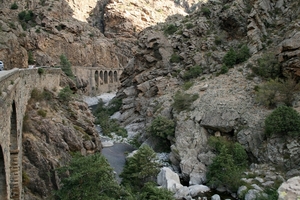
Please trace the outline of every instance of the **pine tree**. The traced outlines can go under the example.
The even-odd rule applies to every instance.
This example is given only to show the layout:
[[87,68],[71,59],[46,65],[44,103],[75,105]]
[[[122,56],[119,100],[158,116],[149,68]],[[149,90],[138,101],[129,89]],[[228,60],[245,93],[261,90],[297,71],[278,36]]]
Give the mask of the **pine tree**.
[[146,182],[151,181],[154,177],[155,179],[159,171],[159,164],[157,161],[156,153],[152,150],[152,148],[147,145],[143,145],[133,156],[128,158],[125,164],[123,171],[120,175],[122,179],[122,184],[125,185],[130,185],[134,187],[134,189],[138,190],[142,188]]
[[120,193],[121,189],[115,179],[113,171],[106,160],[102,155],[98,154],[91,155],[86,157],[76,154],[74,158],[70,162],[69,166],[63,167],[58,170],[59,174],[63,176],[64,175],[69,174],[68,176],[62,179],[62,184],[60,189],[56,193],[58,199],[65,200],[76,200],[80,199],[85,200],[85,199],[94,200],[103,200],[101,199],[109,200],[120,199]]

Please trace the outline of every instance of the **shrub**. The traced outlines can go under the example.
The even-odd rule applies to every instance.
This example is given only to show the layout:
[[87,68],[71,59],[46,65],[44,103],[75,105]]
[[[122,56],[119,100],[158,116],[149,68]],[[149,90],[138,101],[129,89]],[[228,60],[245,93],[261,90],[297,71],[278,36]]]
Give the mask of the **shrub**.
[[256,94],[256,101],[260,103],[269,108],[273,108],[274,107],[278,104],[284,104],[287,106],[291,106],[295,98],[295,92],[300,90],[300,86],[296,81],[289,77],[288,79],[284,80],[277,79],[273,80],[269,80],[269,81],[259,86],[257,91]]
[[46,117],[47,113],[47,111],[42,109],[41,109],[37,111],[37,114],[43,117]]
[[266,117],[265,122],[265,133],[267,136],[271,136],[275,134],[282,135],[299,136],[300,134],[300,117],[299,113],[292,108],[290,107],[285,106],[281,106],[277,108],[271,113],[271,114]]
[[148,130],[150,133],[163,139],[167,139],[169,135],[170,136],[174,136],[175,130],[175,124],[173,120],[169,119],[166,118],[162,116],[157,116],[152,122],[148,129]]
[[60,92],[59,91],[58,97],[61,102],[63,102],[67,103],[71,100],[73,95],[73,91],[71,90],[69,86],[64,87]]
[[21,20],[24,20],[26,13],[26,11],[22,11],[18,14],[18,18]]
[[45,73],[43,72],[45,72],[43,68],[38,68],[38,74],[41,75]]
[[185,91],[192,87],[194,83],[192,81],[188,81],[184,83],[183,86],[183,90],[185,90]]
[[223,42],[223,38],[222,38],[219,36],[215,36],[214,44],[215,43],[217,45],[221,45]]
[[60,65],[61,65],[60,67],[62,70],[68,77],[73,78],[74,78],[74,75],[71,68],[71,64],[68,59],[67,59],[65,55],[61,55],[60,58]]
[[248,160],[248,156],[246,152],[242,146],[242,145],[236,142],[237,143],[234,143],[231,147],[231,152],[233,156],[234,162],[237,167],[244,168],[246,167],[248,163],[247,158]]
[[184,73],[183,78],[185,80],[187,80],[198,77],[201,73],[202,74],[203,71],[201,66],[196,65],[196,66],[191,67],[189,70]]
[[268,78],[274,79],[279,77],[282,76],[281,67],[279,63],[274,54],[264,54],[261,58],[257,60],[257,66],[253,66],[252,69],[253,73],[257,75],[263,77],[261,78],[270,79]]
[[197,94],[192,94],[194,95],[183,93],[182,93],[178,91],[173,98],[174,102],[172,106],[175,107],[173,108],[179,112],[190,109],[190,107],[195,100],[198,99],[199,95]]
[[281,101],[280,100],[278,87],[279,88],[280,83],[276,80],[271,80],[261,85],[260,85],[257,92],[256,93],[256,101],[260,103],[269,108],[275,107],[277,102]]
[[14,10],[18,9],[18,6],[16,2],[15,2],[11,5],[10,9]]
[[115,98],[107,105],[109,106],[105,106],[105,103],[100,99],[96,108],[94,112],[95,117],[96,115],[96,119],[95,123],[100,124],[102,131],[103,134],[108,136],[111,137],[111,133],[113,132],[118,135],[123,137],[127,137],[127,132],[124,128],[120,127],[119,123],[114,119],[110,119],[110,116],[120,109],[120,108],[122,104],[122,99],[120,98]]
[[226,66],[231,67],[236,64],[236,60],[237,56],[235,50],[232,48],[230,48],[230,49],[225,55],[223,58],[223,62]]
[[152,182],[149,182],[145,184],[141,191],[141,194],[139,195],[139,199],[152,200],[159,200],[157,199],[164,200],[174,200],[173,193],[168,190],[164,188],[160,188],[156,186],[156,184]]
[[300,84],[295,81],[295,80],[290,77],[287,78],[287,79],[283,81],[279,81],[278,89],[281,97],[281,101],[286,105],[288,106],[292,106],[292,104],[295,98],[295,92],[298,92],[300,89]]
[[31,93],[31,98],[37,101],[42,100],[42,95],[41,91],[37,90],[39,89],[34,88]]
[[24,18],[25,22],[28,22],[32,20],[34,15],[32,11],[30,9],[26,14]]
[[134,190],[136,191],[140,191],[140,189],[144,187],[145,183],[156,179],[157,173],[158,175],[160,165],[159,164],[157,159],[156,154],[148,145],[142,145],[133,156],[128,158],[126,161],[123,171],[120,175],[122,179],[122,184],[125,185],[131,185]]
[[51,92],[47,90],[44,89],[43,94],[42,92],[43,99],[48,100],[52,99],[53,96]]
[[236,57],[236,64],[244,62],[249,58],[250,58],[251,54],[250,56],[250,51],[248,47],[245,45],[243,45],[238,51]]
[[236,165],[234,161],[233,157],[229,152],[228,154],[228,149],[224,146],[222,146],[221,149],[220,154],[215,157],[211,165],[209,165],[207,174],[208,184],[209,185],[213,188],[215,188],[221,186],[225,186],[228,188],[233,191],[237,191],[238,188],[241,184],[241,175],[242,175],[241,171]]
[[173,24],[169,24],[171,25],[166,26],[164,30],[164,34],[167,35],[171,35],[177,31],[177,27]]
[[122,105],[122,99],[120,98],[113,98],[109,103],[107,107],[107,110],[109,115],[113,115],[115,112],[119,111]]
[[246,45],[242,45],[240,48],[236,49],[230,48],[230,49],[225,55],[222,60],[225,65],[231,68],[232,67],[236,64],[237,64],[241,63],[245,61],[251,56],[250,53],[249,49]]
[[32,51],[28,51],[28,64],[30,65],[34,64],[34,60],[33,56]]
[[202,14],[208,18],[209,18],[211,13],[210,9],[206,7],[202,7],[201,10]]
[[177,54],[172,54],[170,60],[171,63],[178,63],[183,59]]
[[229,70],[227,66],[226,65],[222,65],[222,66],[219,73],[222,74],[226,74],[228,71]]
[[189,24],[186,24],[186,28],[189,29],[193,28],[195,26],[191,23],[187,23]]

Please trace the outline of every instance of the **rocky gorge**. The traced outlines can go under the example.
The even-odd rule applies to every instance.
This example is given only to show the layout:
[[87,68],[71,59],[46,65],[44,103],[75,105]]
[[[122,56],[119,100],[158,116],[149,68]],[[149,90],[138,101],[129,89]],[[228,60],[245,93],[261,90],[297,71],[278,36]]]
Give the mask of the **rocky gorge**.
[[[257,101],[257,88],[269,80],[254,71],[260,66],[262,57],[269,61],[266,66],[280,66],[280,71],[283,77],[293,76],[295,80],[299,80],[299,20],[300,7],[299,2],[294,0],[253,0],[163,1],[144,0],[62,1],[41,1],[37,0],[17,1],[18,9],[12,9],[12,1],[3,0],[0,18],[0,57],[4,62],[6,68],[26,68],[30,62],[38,66],[58,66],[61,53],[67,56],[73,66],[90,67],[103,66],[107,68],[124,68],[120,81],[121,85],[117,92],[116,98],[122,98],[119,121],[128,131],[129,139],[137,138],[140,142],[154,147],[160,141],[150,135],[147,129],[156,117],[161,116],[174,121],[176,125],[174,135],[168,138],[170,142],[170,151],[169,158],[173,172],[172,178],[165,180],[160,176],[159,184],[173,191],[177,199],[197,197],[188,187],[207,184],[207,171],[217,153],[208,143],[210,137],[218,137],[239,143],[248,154],[249,167],[244,173],[243,179],[245,183],[237,192],[233,192],[234,197],[242,196],[248,200],[257,198],[265,193],[264,189],[268,187],[278,187],[278,183],[288,181],[279,190],[279,199],[296,199],[300,189],[296,187],[299,181],[300,145],[299,137],[266,137],[264,130],[264,120],[274,110]],[[79,151],[85,154],[101,150],[101,145],[93,124],[93,117],[83,102],[70,103],[68,108],[54,103],[57,110],[52,110],[46,102],[40,104],[33,102],[28,109],[28,117],[34,125],[24,135],[24,169],[30,180],[25,186],[25,199],[42,199],[49,195],[51,188],[58,188],[58,179],[54,173],[51,179],[45,173],[68,161],[70,157],[69,153],[57,154],[60,147],[66,152]],[[226,70],[223,57],[232,49],[240,52],[244,44],[249,48],[249,58]],[[174,97],[177,91],[187,96],[196,94],[198,98],[192,102],[189,109],[179,110],[174,108]],[[201,67],[201,73],[196,77],[187,79],[185,74],[196,66]],[[295,91],[292,107],[299,112],[299,94]],[[31,10],[33,14],[30,19],[20,19],[19,12]],[[35,112],[42,107],[51,117],[44,119]],[[167,168],[160,175],[170,173]],[[187,82],[191,82],[189,88],[184,87]],[[226,191],[226,186],[217,190]],[[189,185],[183,186],[180,180]],[[61,137],[53,137],[60,133]]]

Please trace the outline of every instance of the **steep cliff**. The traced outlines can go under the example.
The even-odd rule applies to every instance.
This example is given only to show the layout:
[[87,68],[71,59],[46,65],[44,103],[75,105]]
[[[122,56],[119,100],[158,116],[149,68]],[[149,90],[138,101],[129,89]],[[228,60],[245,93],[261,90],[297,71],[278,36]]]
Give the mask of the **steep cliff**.
[[73,152],[80,152],[84,155],[101,151],[101,142],[98,134],[93,124],[94,118],[87,106],[86,103],[74,100],[67,102],[62,100],[57,96],[59,88],[53,91],[42,91],[34,90],[28,103],[25,118],[24,116],[23,139],[23,175],[24,199],[32,200],[37,199],[43,199],[48,198],[53,195],[53,191],[59,188],[60,178],[55,170],[59,167],[66,165],[70,160]]
[[[267,55],[273,55],[283,75],[293,75],[299,79],[299,25],[300,3],[295,0],[213,0],[203,1],[189,0],[163,1],[145,0],[57,1],[22,0],[16,2],[19,8],[13,9],[11,1],[3,0],[0,4],[2,8],[0,12],[0,58],[8,69],[16,67],[23,68],[28,66],[28,60],[37,65],[58,65],[60,55],[65,54],[74,66],[103,66],[109,68],[125,67],[121,79],[122,84],[117,96],[123,98],[120,121],[130,129],[129,136],[133,137],[137,134],[142,142],[152,144],[156,142],[147,134],[146,129],[156,116],[162,115],[176,122],[175,136],[170,139],[172,143],[170,159],[173,165],[185,180],[193,184],[205,183],[206,179],[206,171],[214,154],[207,143],[208,138],[214,135],[238,142],[247,150],[251,162],[269,164],[283,169],[287,177],[299,175],[299,138],[287,138],[283,140],[277,137],[266,138],[264,134],[264,119],[272,111],[255,101],[255,89],[267,80],[253,72],[259,64],[260,59],[265,57],[270,60]],[[31,121],[37,123],[31,130],[41,136],[43,143],[48,144],[53,138],[39,133],[48,128],[34,120],[42,118],[48,125],[59,119],[54,127],[65,135],[61,147],[67,151],[94,149],[80,139],[75,139],[76,144],[68,144],[68,135],[63,119],[55,114],[58,110],[70,111],[60,107],[54,113],[45,101],[43,105],[55,116],[47,120],[35,113],[30,117]],[[238,63],[227,71],[223,58],[232,49],[242,51],[243,44],[250,48],[250,57],[247,61]],[[55,188],[57,179],[51,179],[43,174],[39,177],[31,176],[43,183],[38,185],[32,182],[27,186],[32,194],[42,197],[50,192],[39,185],[48,185]],[[179,111],[173,107],[175,91],[181,91],[187,98],[189,94],[196,94],[200,97],[193,102],[189,110]],[[24,165],[37,171],[39,163],[34,167],[35,161],[56,164],[55,157],[46,161],[39,158],[28,161],[30,156],[26,156]],[[186,75],[196,66],[201,68],[200,75],[187,81]],[[36,137],[25,133],[24,142],[34,147]],[[299,111],[298,96],[292,104]],[[79,111],[83,107],[70,104],[70,109],[76,106]],[[57,156],[68,160],[69,154]],[[191,88],[183,88],[189,82]],[[80,132],[81,125],[75,125]],[[42,145],[38,148],[47,150]],[[67,129],[73,133],[75,129]],[[46,171],[54,167],[46,167]]]
[[[123,98],[121,121],[140,137],[141,141],[150,142],[146,129],[155,117],[162,115],[175,121],[176,125],[175,138],[172,139],[171,154],[170,159],[182,174],[183,178],[193,184],[205,183],[207,167],[212,161],[208,158],[214,156],[206,142],[210,136],[221,136],[230,140],[237,141],[244,146],[251,158],[251,162],[266,163],[282,168],[285,172],[299,168],[299,155],[293,152],[299,152],[299,138],[289,138],[285,140],[275,137],[266,139],[264,133],[264,119],[271,111],[255,101],[255,86],[262,84],[265,79],[253,73],[252,69],[259,65],[259,59],[268,54],[276,55],[276,59],[281,63],[281,69],[286,75],[290,72],[296,72],[289,75],[297,75],[298,70],[297,65],[299,57],[298,53],[298,28],[294,27],[300,21],[295,13],[299,13],[299,3],[295,1],[244,1],[212,1],[197,3],[198,10],[187,16],[179,16],[171,18],[165,23],[146,29],[139,34],[139,41],[135,49],[135,55],[125,68],[122,79],[122,86],[117,95]],[[230,48],[241,51],[241,47],[246,44],[249,48],[251,54],[249,60],[236,65],[226,73],[223,57],[229,52]],[[175,91],[180,91],[186,94],[196,94],[200,97],[192,103],[190,110],[176,111],[173,107]],[[199,66],[202,70],[200,75],[196,78],[191,80],[192,86],[188,89],[183,89],[187,74],[194,66]],[[293,104],[297,108],[299,104],[296,100]],[[286,23],[289,19],[292,23]]]

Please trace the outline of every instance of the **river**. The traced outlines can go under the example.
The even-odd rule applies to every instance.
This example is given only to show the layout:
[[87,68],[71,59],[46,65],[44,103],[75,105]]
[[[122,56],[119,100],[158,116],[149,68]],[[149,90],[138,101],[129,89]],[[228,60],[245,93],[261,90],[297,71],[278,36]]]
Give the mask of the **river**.
[[[108,144],[110,143],[112,145],[103,145],[105,146],[102,150],[102,156],[103,154],[115,172],[116,174],[116,178],[119,183],[121,182],[121,178],[119,176],[122,171],[126,161],[126,155],[131,152],[135,150],[135,148],[130,145],[126,143],[120,143],[118,142],[116,143],[107,137],[103,136],[101,133],[101,129],[98,125],[97,130],[99,133],[101,140],[103,144]],[[88,102],[90,100],[86,100],[87,104],[88,103],[91,110],[95,109],[97,105],[94,104],[98,102],[98,100],[96,99],[102,98],[102,100],[106,103],[110,101],[114,96],[113,94],[104,94],[102,95],[94,98]],[[212,191],[203,194],[199,196],[200,198],[207,197],[207,199],[210,199],[212,195],[217,194],[219,194],[222,200],[225,199],[236,199],[232,197],[231,198],[230,194],[221,193],[216,191]]]

